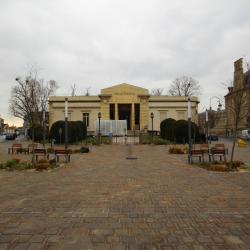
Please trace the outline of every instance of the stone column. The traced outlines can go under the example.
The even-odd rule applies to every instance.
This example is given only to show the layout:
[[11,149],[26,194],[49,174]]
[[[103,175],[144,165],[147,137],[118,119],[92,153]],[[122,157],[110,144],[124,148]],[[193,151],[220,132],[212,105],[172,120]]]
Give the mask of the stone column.
[[118,104],[116,102],[115,104],[115,120],[119,120],[118,108]]
[[132,131],[135,127],[135,106],[133,102],[131,105],[132,106],[131,109],[131,129]]

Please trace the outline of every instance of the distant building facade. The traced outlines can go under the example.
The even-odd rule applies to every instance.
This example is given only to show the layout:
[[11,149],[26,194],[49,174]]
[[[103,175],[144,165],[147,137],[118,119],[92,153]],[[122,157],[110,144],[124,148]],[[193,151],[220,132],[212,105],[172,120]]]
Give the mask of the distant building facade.
[[245,114],[244,119],[241,120],[238,127],[238,130],[249,129],[250,129],[250,69],[246,72],[244,72],[243,65],[243,60],[242,58],[234,62],[234,75],[233,86],[228,88],[228,92],[225,98],[226,120],[227,120],[226,127],[227,130],[229,134],[233,131],[234,123],[234,118],[232,110],[230,108],[231,102],[232,104],[232,99],[236,94],[239,91],[243,92],[245,97],[244,98],[244,104],[242,108],[243,109]]
[[1,134],[4,130],[4,119],[0,117],[0,132]]
[[[95,130],[95,122],[98,118],[98,113],[101,112],[101,120],[126,120],[128,130],[152,130],[150,114],[154,112],[154,130],[160,131],[160,122],[167,118],[172,118],[178,120],[187,119],[187,97],[177,96],[155,96],[149,95],[148,89],[143,88],[124,83],[103,89],[102,88],[100,95],[96,96],[78,96],[68,97],[69,106],[68,110],[69,114],[69,120],[74,121],[80,120],[85,122],[89,133],[94,132]],[[53,123],[59,120],[64,120],[64,106],[65,96],[55,96],[49,98],[49,126],[51,127]],[[198,125],[198,113],[197,111],[199,102],[197,97],[191,97],[192,119]]]
[[[225,110],[215,110],[209,109],[208,112],[208,133],[212,135],[212,134],[221,135],[225,135],[227,134],[226,123],[227,125],[226,112]],[[201,112],[203,113],[199,113],[198,117],[199,129],[200,133],[206,134],[206,112]]]

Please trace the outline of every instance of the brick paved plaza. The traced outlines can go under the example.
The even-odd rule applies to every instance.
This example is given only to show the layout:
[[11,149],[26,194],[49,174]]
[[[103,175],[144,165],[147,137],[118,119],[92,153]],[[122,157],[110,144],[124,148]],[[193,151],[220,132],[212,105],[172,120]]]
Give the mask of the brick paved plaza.
[[[187,166],[185,156],[168,155],[166,146],[138,146],[112,145],[91,148],[91,154],[73,155],[70,166],[65,166],[50,172],[18,171],[0,171],[0,249],[74,249],[113,249],[117,250],[156,249],[250,249],[250,173],[222,173],[210,172],[194,166]],[[2,145],[0,158],[9,157],[5,155],[7,149]],[[136,155],[138,160],[127,160],[126,157],[131,154]],[[245,156],[249,153],[245,150]]]

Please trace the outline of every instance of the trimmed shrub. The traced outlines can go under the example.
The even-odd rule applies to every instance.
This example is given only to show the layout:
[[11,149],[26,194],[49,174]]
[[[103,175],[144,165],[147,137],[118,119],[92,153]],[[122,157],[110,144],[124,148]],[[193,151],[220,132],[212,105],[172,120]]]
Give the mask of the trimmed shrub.
[[[188,141],[188,122],[185,120],[179,120],[177,121],[171,118],[169,118],[161,122],[160,127],[160,134],[162,138],[173,142],[182,143],[187,143]],[[196,142],[200,141],[200,138],[198,126],[194,123],[192,121],[191,126],[191,136],[192,140]]]
[[160,136],[164,139],[171,141],[175,141],[175,128],[176,120],[172,119],[173,118],[169,118],[164,120],[163,120],[160,125]]
[[[176,122],[175,129],[176,142],[179,143],[187,143],[188,141],[188,121],[184,120],[180,120]],[[200,140],[199,130],[197,125],[195,123],[191,122],[191,137],[194,143],[195,142],[199,142]]]
[[[79,141],[84,140],[87,136],[87,130],[86,126],[83,122],[79,121],[69,121],[68,124],[68,143],[75,143]],[[55,143],[58,144],[66,143],[65,142],[65,121],[56,121],[52,126],[50,130],[50,139],[55,139]],[[61,134],[58,132],[61,131]]]

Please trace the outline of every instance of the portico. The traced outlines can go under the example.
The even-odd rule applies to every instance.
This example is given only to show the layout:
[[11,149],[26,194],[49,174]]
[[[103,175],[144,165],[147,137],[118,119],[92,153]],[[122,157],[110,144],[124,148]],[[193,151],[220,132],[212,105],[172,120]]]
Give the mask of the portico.
[[128,84],[122,84],[107,88],[101,90],[101,94],[99,95],[100,99],[100,109],[104,120],[127,120],[127,125],[129,130],[135,130],[133,129],[139,130],[144,128],[148,123],[148,104],[150,96],[147,89],[142,88]]

